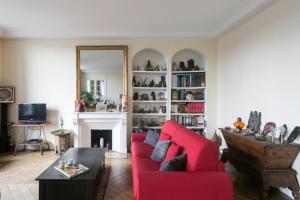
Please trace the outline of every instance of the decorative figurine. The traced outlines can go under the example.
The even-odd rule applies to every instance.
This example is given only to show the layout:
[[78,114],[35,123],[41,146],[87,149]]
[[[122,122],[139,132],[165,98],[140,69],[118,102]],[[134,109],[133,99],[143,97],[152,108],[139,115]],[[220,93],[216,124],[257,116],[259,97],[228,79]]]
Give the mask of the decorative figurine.
[[151,80],[148,86],[149,87],[154,87],[155,85],[154,80]]
[[166,87],[166,80],[165,76],[161,76],[161,81],[159,82],[159,86],[162,87]]
[[138,92],[135,92],[133,98],[133,100],[138,100],[139,99],[139,95]]
[[270,133],[274,133],[275,132],[276,124],[273,122],[267,122],[265,125],[263,130],[262,133],[263,136],[266,136]]
[[187,91],[186,94],[186,100],[189,101],[195,100],[194,99],[194,97],[192,91]]
[[160,65],[160,71],[167,71],[167,66],[165,62],[163,65]]
[[236,122],[233,123],[234,127],[237,127],[235,128],[239,131],[237,132],[241,132],[245,125],[242,121],[241,117],[238,117]]
[[184,63],[184,61],[180,61],[179,64],[179,70],[182,71],[186,71],[185,61]]
[[296,139],[300,134],[300,127],[298,126],[296,126],[291,133],[287,139],[287,142],[290,143],[294,142]]
[[251,111],[250,114],[248,121],[247,130],[248,128],[251,132],[255,133],[259,133],[260,132],[261,120],[261,112],[255,111]]
[[165,94],[163,92],[159,92],[157,96],[157,99],[160,100],[165,100]]
[[136,77],[134,76],[133,75],[132,85],[133,87],[137,87]]
[[177,64],[178,63],[174,62],[172,64],[172,71],[177,71],[178,69]]
[[155,92],[152,91],[151,94],[152,100],[156,100],[156,96]]
[[195,67],[194,60],[193,59],[189,59],[188,62],[187,71],[193,71]]
[[149,59],[145,68],[145,71],[154,71],[154,69]]
[[160,65],[156,65],[154,68],[154,71],[160,71]]
[[142,83],[141,86],[142,87],[147,87],[147,82],[146,84],[147,78],[145,78]]
[[279,128],[280,132],[279,139],[282,144],[284,141],[285,136],[286,138],[287,132],[287,126],[288,125],[284,124],[280,127]]
[[140,96],[140,100],[144,101],[149,100],[148,94],[144,93]]
[[166,106],[160,106],[159,111],[159,113],[166,113]]

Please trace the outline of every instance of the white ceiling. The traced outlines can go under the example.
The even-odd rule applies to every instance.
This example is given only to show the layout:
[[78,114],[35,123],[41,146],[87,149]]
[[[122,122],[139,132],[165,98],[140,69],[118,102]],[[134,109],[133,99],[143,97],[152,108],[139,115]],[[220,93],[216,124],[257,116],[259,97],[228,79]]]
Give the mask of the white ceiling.
[[217,36],[227,31],[260,11],[275,2],[277,0],[0,0],[0,36],[5,37],[54,38],[86,38],[109,37],[136,37],[193,36],[199,36],[210,37]]
[[123,66],[123,51],[121,50],[81,50],[80,53],[80,68],[82,72],[122,72]]

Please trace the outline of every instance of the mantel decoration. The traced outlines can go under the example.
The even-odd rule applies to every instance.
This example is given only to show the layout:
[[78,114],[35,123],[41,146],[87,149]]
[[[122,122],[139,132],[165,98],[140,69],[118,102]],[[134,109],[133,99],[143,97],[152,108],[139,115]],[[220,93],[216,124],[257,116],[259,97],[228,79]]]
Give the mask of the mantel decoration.
[[242,119],[243,118],[239,117],[238,116],[237,121],[236,120],[233,124],[235,128],[236,128],[238,132],[241,132],[245,125],[242,121]]

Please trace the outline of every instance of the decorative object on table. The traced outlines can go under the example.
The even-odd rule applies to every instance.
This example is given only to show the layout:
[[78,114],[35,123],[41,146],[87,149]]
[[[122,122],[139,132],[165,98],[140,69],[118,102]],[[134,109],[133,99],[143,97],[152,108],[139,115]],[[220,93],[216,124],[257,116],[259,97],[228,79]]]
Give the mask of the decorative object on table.
[[133,96],[133,100],[138,100],[139,98],[139,96],[138,92],[135,92]]
[[94,103],[94,99],[91,93],[87,92],[88,91],[85,91],[81,92],[81,96],[80,94],[81,99],[85,100],[85,106],[90,106]]
[[104,138],[101,137],[100,140],[100,148],[104,148]]
[[231,129],[231,127],[227,126],[225,128],[226,131],[230,131]]
[[137,83],[136,78],[137,77],[133,76],[132,85],[133,87],[137,87]]
[[106,144],[106,150],[111,150],[111,145],[108,141]]
[[161,76],[161,81],[159,83],[159,87],[166,87],[166,77],[165,76]]
[[147,93],[144,93],[140,95],[140,100],[145,101],[149,100],[149,97]]
[[62,153],[67,151],[70,147],[70,134],[73,132],[70,130],[61,129],[53,131],[50,133],[55,136],[55,153],[61,155]]
[[84,108],[85,102],[85,101],[81,99],[76,99],[75,102],[75,112],[84,112],[85,110],[85,106]]
[[151,80],[148,86],[149,87],[154,87],[155,85],[154,80]]
[[55,169],[68,178],[71,178],[79,175],[88,171],[89,171],[89,168],[81,164],[80,164],[76,161],[72,161],[72,164],[68,165],[69,161],[63,168],[62,165],[63,161],[59,161],[59,165],[55,166],[54,165],[54,170]]
[[122,112],[128,112],[128,96],[127,95],[123,95],[122,98]]
[[58,121],[58,125],[60,129],[60,130],[64,130],[63,129],[64,122],[62,117],[60,116]]
[[154,71],[154,69],[149,59],[147,62],[147,65],[145,67],[145,71]]
[[296,126],[290,134],[288,138],[287,137],[287,141],[289,144],[295,141],[300,134],[300,127],[298,126]]
[[107,105],[103,102],[105,101],[99,101],[101,102],[97,102],[96,107],[96,111],[99,112],[105,112],[107,109]]
[[194,96],[192,91],[187,91],[186,94],[186,99],[187,101],[191,101],[194,100]]
[[242,121],[242,119],[243,118],[239,117],[238,116],[237,121],[236,120],[233,124],[235,128],[236,128],[238,132],[241,132],[245,125]]
[[184,61],[180,61],[179,64],[179,70],[182,71],[186,71],[185,61],[184,63]]
[[60,169],[64,169],[65,168],[65,164],[66,164],[65,160],[60,160],[59,163],[59,167]]
[[263,136],[266,136],[270,133],[274,133],[275,132],[276,124],[273,122],[267,122],[265,125],[263,130],[262,133]]
[[248,129],[252,132],[254,133],[258,133],[260,132],[261,120],[261,112],[255,111],[251,111],[249,116],[247,128]]
[[154,100],[156,100],[156,95],[154,91],[152,91],[151,94],[152,100],[156,101]]
[[283,125],[279,127],[279,133],[280,131],[279,135],[279,139],[281,143],[284,143],[284,140],[287,134],[288,128],[287,130],[287,126],[288,125],[284,124]]
[[161,92],[159,92],[157,96],[157,99],[160,100],[166,100],[165,95],[165,93]]

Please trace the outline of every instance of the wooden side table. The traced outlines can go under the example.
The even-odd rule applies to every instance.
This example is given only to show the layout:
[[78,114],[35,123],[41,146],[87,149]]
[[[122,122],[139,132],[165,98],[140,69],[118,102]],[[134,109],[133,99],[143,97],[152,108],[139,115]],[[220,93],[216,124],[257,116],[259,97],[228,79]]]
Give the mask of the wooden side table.
[[70,147],[70,134],[73,132],[68,130],[63,129],[61,130],[52,131],[51,134],[53,134],[55,137],[55,150],[56,154],[62,155],[62,153],[66,152]]
[[289,144],[285,142],[281,143],[277,138],[273,143],[269,137],[266,141],[260,141],[255,139],[255,136],[245,136],[241,133],[237,133],[232,129],[230,130],[220,129],[228,146],[228,150],[223,153],[222,158],[223,161],[230,161],[236,169],[250,175],[259,177],[262,183],[262,199],[266,198],[269,187],[287,187],[291,190],[295,200],[300,200],[299,185],[297,178],[297,172],[291,167],[300,149],[300,145],[295,143]]

